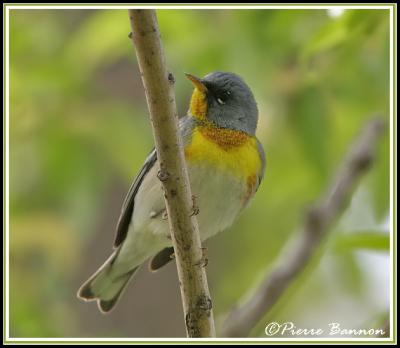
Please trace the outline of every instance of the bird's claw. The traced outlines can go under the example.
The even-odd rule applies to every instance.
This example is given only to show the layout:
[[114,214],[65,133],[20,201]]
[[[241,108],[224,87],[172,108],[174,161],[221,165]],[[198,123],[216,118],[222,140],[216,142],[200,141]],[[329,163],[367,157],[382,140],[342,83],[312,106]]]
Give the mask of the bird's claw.
[[202,267],[206,267],[208,265],[207,248],[205,247],[203,247],[201,248],[202,252],[202,256],[200,260],[196,263],[196,265]]
[[190,215],[190,216],[194,216],[199,214],[200,211],[196,201],[197,197],[194,195],[192,195],[192,211]]

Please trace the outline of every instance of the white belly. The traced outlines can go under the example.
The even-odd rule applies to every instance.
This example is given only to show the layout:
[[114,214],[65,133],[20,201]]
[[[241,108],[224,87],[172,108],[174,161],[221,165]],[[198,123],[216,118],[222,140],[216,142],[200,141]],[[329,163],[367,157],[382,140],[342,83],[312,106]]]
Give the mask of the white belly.
[[243,205],[243,200],[246,190],[246,186],[236,177],[225,172],[218,172],[214,169],[211,169],[207,166],[198,166],[189,168],[189,173],[191,181],[192,194],[196,195],[196,201],[199,207],[199,213],[197,217],[202,240],[205,240],[230,226],[239,213]]
[[[243,200],[246,194],[246,185],[228,172],[220,172],[206,165],[188,166],[192,192],[199,210],[197,217],[201,237],[203,241],[230,226],[243,207]],[[167,218],[162,213],[165,207],[161,184],[156,175],[158,169],[155,165],[146,176],[135,198],[135,202],[133,218],[125,241],[120,252],[123,260],[130,266],[134,263],[141,263],[165,247],[172,245]]]

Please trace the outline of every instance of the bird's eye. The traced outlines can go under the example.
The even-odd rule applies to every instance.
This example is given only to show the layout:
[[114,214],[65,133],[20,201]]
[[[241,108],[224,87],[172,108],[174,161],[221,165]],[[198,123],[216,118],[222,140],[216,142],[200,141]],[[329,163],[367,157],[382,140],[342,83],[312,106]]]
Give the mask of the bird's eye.
[[217,102],[221,105],[225,104],[227,99],[230,97],[231,93],[230,91],[223,91],[225,92],[221,92],[223,93],[218,95],[220,96],[217,97]]
[[221,105],[225,104],[225,102],[222,98],[218,97],[217,100],[217,102]]

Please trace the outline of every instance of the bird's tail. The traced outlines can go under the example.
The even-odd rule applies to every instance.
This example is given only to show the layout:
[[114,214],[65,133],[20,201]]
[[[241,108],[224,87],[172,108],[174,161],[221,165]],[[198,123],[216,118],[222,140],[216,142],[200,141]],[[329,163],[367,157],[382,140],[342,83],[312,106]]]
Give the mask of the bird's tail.
[[121,274],[117,274],[113,269],[113,263],[118,253],[117,249],[98,270],[82,285],[78,291],[78,297],[86,301],[92,301],[97,300],[100,311],[107,314],[115,305],[129,281],[138,268],[136,267],[125,273]]

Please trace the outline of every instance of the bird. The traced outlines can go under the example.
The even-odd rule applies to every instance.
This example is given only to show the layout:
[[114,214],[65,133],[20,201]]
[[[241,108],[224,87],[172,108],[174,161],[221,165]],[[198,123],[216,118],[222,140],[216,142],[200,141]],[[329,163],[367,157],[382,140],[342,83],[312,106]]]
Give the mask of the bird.
[[[259,114],[257,104],[250,88],[238,74],[217,71],[207,74],[202,79],[186,72],[186,76],[194,86],[187,115],[179,119],[179,132],[182,140],[191,189],[196,199],[198,225],[202,242],[231,226],[254,196],[264,176],[266,161],[263,146],[256,136],[256,132]],[[101,312],[106,313],[112,310],[132,277],[143,263],[150,259],[149,267],[151,271],[156,271],[173,259],[174,252],[168,224],[162,186],[157,174],[159,169],[156,150],[152,149],[130,188],[122,205],[121,213],[117,225],[113,252],[105,262],[78,290],[78,298],[87,301],[96,301]]]

